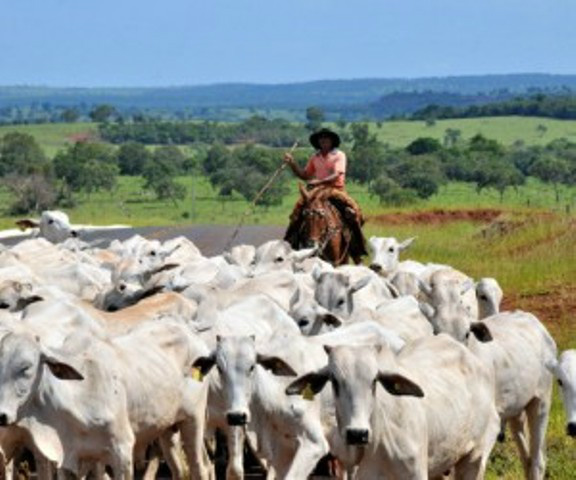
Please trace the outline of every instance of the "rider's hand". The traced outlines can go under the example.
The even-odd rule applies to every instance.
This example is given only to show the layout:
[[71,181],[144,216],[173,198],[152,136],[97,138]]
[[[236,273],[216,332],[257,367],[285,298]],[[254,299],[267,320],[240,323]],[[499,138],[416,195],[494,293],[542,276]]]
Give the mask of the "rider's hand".
[[286,164],[290,166],[294,165],[295,163],[293,156],[290,153],[286,152],[283,159]]

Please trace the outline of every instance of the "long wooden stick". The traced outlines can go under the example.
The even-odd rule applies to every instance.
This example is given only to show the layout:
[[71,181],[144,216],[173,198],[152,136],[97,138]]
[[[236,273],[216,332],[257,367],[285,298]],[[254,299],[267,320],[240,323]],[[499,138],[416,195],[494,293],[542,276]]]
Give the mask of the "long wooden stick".
[[[229,239],[224,249],[225,252],[231,247],[234,240],[238,234],[247,216],[252,213],[258,201],[262,196],[270,187],[272,184],[281,173],[286,168],[287,164],[283,161],[282,163],[275,171],[267,182],[257,194],[251,204],[248,208],[243,214],[236,228]],[[296,141],[290,149],[288,153],[292,154],[298,146],[298,141]]]

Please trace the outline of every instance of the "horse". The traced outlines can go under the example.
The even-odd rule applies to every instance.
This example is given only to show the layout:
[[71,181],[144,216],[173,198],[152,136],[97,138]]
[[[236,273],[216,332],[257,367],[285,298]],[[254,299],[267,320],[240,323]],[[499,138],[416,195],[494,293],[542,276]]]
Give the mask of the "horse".
[[[301,201],[300,214],[294,226],[295,231],[292,238],[286,238],[294,248],[316,248],[320,257],[335,266],[348,263],[352,237],[352,233],[344,221],[339,210],[330,200],[330,190],[317,188],[309,192],[300,184]],[[287,237],[291,236],[287,231]]]

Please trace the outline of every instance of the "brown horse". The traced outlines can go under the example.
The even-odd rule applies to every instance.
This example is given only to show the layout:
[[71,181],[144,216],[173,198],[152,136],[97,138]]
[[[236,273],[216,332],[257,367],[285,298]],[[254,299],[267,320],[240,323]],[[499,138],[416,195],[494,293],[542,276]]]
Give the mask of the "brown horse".
[[351,240],[351,232],[343,220],[340,212],[330,200],[330,190],[318,188],[308,192],[300,185],[301,201],[301,207],[296,233],[296,241],[291,241],[293,248],[317,248],[321,258],[329,262],[335,266],[348,263]]

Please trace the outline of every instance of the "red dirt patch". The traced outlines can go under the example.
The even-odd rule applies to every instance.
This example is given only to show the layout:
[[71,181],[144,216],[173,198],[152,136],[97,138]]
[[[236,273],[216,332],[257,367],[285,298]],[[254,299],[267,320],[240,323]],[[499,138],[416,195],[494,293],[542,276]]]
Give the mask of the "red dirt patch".
[[568,285],[566,286],[558,285],[537,293],[525,294],[507,294],[503,300],[501,310],[504,311],[519,309],[533,313],[547,325],[553,329],[556,327],[565,327],[567,321],[569,325],[576,323],[576,285]]
[[97,140],[97,136],[93,133],[95,132],[88,131],[84,132],[81,132],[73,134],[68,136],[68,139],[74,143],[90,142],[93,141]]
[[466,221],[484,223],[490,223],[500,215],[503,211],[496,209],[483,209],[455,210],[435,209],[435,210],[376,215],[369,218],[370,223],[383,224],[441,224],[458,221]]

